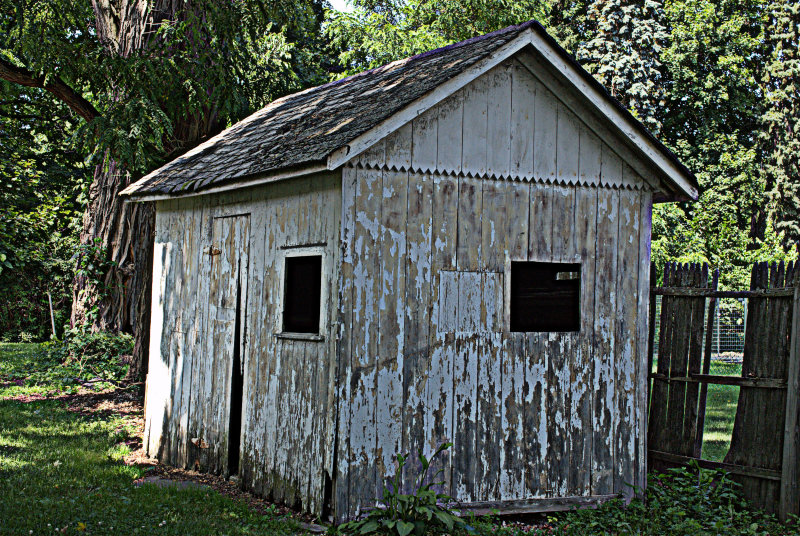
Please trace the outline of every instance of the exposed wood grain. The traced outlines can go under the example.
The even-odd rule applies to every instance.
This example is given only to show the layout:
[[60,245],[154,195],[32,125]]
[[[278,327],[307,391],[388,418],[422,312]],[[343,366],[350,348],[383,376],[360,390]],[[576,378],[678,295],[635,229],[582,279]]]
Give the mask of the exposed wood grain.
[[[618,233],[619,203],[619,193],[613,190],[598,190],[597,221],[597,248],[595,268],[596,277],[594,326],[595,340],[595,350],[593,362],[593,420],[591,493],[595,495],[614,492],[614,470],[616,464],[613,440],[616,436],[617,417],[614,410],[616,383],[614,352],[615,345],[617,301],[619,294],[616,287]],[[606,176],[607,168],[604,153],[602,174]]]
[[511,127],[510,160],[510,172],[512,176],[525,177],[533,177],[534,119],[534,109],[536,86],[532,76],[517,60],[512,63]]
[[[800,515],[800,462],[798,462],[798,453],[800,453],[800,384],[800,270],[795,263],[793,275],[794,291],[792,308],[790,344],[790,352],[787,377],[789,384],[786,401],[786,416],[784,430],[779,513],[781,520],[785,521],[789,515]],[[786,284],[791,282],[787,275]]]
[[411,166],[413,138],[413,124],[410,122],[392,133],[386,138],[385,145],[386,164],[389,169],[402,170],[408,170]]
[[[377,330],[379,315],[379,302],[381,290],[379,257],[381,209],[383,186],[383,174],[379,171],[359,170],[356,185],[356,216],[353,278],[354,282],[353,337],[352,366],[354,375],[353,384],[350,439],[352,452],[349,458],[351,508],[362,508],[373,503],[370,499],[375,497],[376,467],[374,463],[374,451],[376,444],[376,359],[380,351]],[[357,509],[350,514],[358,514]]]
[[[636,450],[635,439],[636,411],[636,345],[638,308],[623,298],[617,300],[615,335],[615,403],[614,412],[618,419],[614,441],[616,468],[614,474],[614,490],[622,492],[627,498],[632,496],[635,473]],[[636,296],[638,292],[639,262],[639,234],[641,230],[640,210],[641,206],[638,192],[622,190],[619,194],[619,215],[616,292],[621,297]]]
[[[581,278],[580,307],[581,311],[580,330],[571,379],[570,434],[572,438],[570,468],[568,487],[570,493],[580,496],[591,494],[592,435],[585,432],[592,429],[592,408],[593,390],[592,386],[594,345],[595,282],[596,278],[594,257],[597,238],[597,192],[593,189],[579,187],[576,191],[574,222],[576,236],[575,246],[581,265]],[[580,169],[593,164],[582,159],[580,163]],[[599,167],[595,171],[599,175]]]
[[335,468],[333,505],[337,521],[345,520],[350,512],[350,458],[352,451],[350,443],[352,391],[354,376],[352,356],[352,327],[354,312],[354,293],[353,280],[356,221],[356,198],[357,170],[345,167],[342,171],[341,218],[341,228],[340,232],[341,254],[338,289],[339,293],[337,318],[338,325],[336,358],[338,362],[337,385],[337,398],[338,408],[336,452],[337,464]]
[[648,310],[655,305],[650,302],[651,295],[649,291],[651,286],[651,253],[652,193],[645,191],[640,197],[641,206],[640,211],[639,250],[637,326],[636,339],[636,380],[635,384],[636,394],[636,427],[634,431],[634,440],[637,448],[633,484],[643,493],[647,484],[647,428],[649,393],[649,373],[652,366],[649,350],[649,337],[651,317]]
[[540,83],[536,82],[536,95],[534,107],[535,123],[534,145],[533,150],[534,176],[539,180],[551,181],[556,178],[557,169],[556,165],[557,149],[558,110],[556,97]]
[[375,452],[376,476],[375,497],[381,497],[385,479],[395,475],[395,457],[403,448],[404,385],[405,357],[405,332],[406,274],[408,197],[409,179],[407,172],[385,172],[381,200],[380,272],[381,286],[379,301],[378,338],[377,372],[376,409],[377,446]]
[[413,120],[413,129],[412,142],[413,146],[412,155],[412,167],[416,170],[424,172],[428,172],[436,169],[437,155],[438,120],[439,114],[439,110],[434,108]]
[[437,154],[436,169],[448,172],[460,173],[462,169],[462,160],[464,104],[464,93],[460,90],[444,101],[438,107]]
[[[445,442],[456,442],[455,428],[454,369],[457,352],[454,342],[453,330],[446,328],[444,324],[455,325],[458,307],[457,300],[458,279],[453,277],[448,280],[448,274],[453,274],[456,267],[458,203],[459,193],[457,179],[435,175],[431,180],[432,195],[431,216],[432,226],[430,232],[430,311],[429,341],[430,369],[425,387],[424,412],[424,428],[431,436],[429,445],[431,449]],[[452,461],[459,446],[444,452],[434,467],[444,471],[445,488],[450,495],[455,493]],[[443,319],[442,306],[449,302],[447,310]],[[406,382],[414,383],[411,377]],[[442,277],[445,281],[443,288]]]

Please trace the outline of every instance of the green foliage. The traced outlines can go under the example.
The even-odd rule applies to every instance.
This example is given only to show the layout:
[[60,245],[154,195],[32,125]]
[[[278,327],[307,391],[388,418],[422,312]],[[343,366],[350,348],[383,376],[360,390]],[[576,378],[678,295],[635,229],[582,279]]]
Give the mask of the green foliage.
[[[302,54],[297,58],[290,57],[296,46],[288,40],[289,34],[302,46],[306,40],[316,43],[322,16],[322,0],[278,1],[249,0],[226,3],[204,0],[182,3],[168,19],[169,11],[155,12],[153,22],[137,37],[145,46],[134,46],[98,23],[90,2],[66,2],[62,0],[0,0],[1,22],[5,30],[0,38],[0,53],[10,62],[47,77],[57,77],[84,96],[100,114],[93,122],[83,124],[78,132],[83,151],[101,162],[108,153],[127,170],[135,174],[147,172],[175,152],[185,150],[184,142],[198,125],[203,136],[237,120],[281,95],[318,79],[322,54]],[[291,68],[295,66],[309,80],[298,77]]]
[[19,394],[33,392],[37,393],[48,392],[74,391],[83,385],[97,389],[101,389],[118,384],[126,378],[130,364],[130,359],[133,349],[133,338],[127,334],[116,334],[105,332],[92,332],[86,329],[71,329],[66,332],[63,341],[54,341],[39,345],[30,345],[34,350],[23,352],[16,356],[7,350],[3,351],[5,358],[9,359],[0,370],[0,376],[19,382]]
[[51,336],[48,299],[48,291],[52,297],[57,327],[67,322],[71,301],[72,268],[70,259],[76,246],[85,187],[91,178],[80,155],[73,150],[71,140],[74,130],[69,110],[40,91],[16,86],[0,81],[0,244],[0,340],[17,340],[24,333],[36,340],[46,340]]
[[541,0],[354,0],[353,11],[349,13],[330,11],[325,30],[335,48],[340,50],[339,62],[343,71],[341,76],[349,75],[378,66],[515,24],[521,23],[544,14],[547,2]]
[[587,70],[609,89],[610,93],[618,99],[654,133],[659,132],[658,108],[663,106],[665,92],[660,56],[667,39],[666,22],[661,2],[654,0],[639,1],[633,0],[595,0],[589,7],[587,18],[594,24],[594,36],[578,47],[577,56]]
[[626,507],[622,499],[613,500],[594,510],[589,509],[572,512],[558,517],[557,529],[553,533],[567,536],[588,534],[675,535],[771,535],[790,534],[795,529],[780,524],[774,517],[750,510],[738,491],[738,484],[734,483],[725,472],[704,470],[695,466],[690,468],[671,469],[664,474],[649,474],[646,500],[635,499]]
[[428,480],[428,473],[431,462],[441,453],[453,445],[445,442],[436,450],[429,461],[420,450],[417,454],[422,468],[414,480],[414,491],[410,494],[401,494],[402,484],[401,479],[406,457],[398,454],[398,467],[390,485],[384,487],[383,498],[383,508],[371,510],[364,519],[345,523],[339,527],[343,533],[363,535],[374,534],[384,534],[400,536],[435,534],[447,534],[457,530],[469,530],[462,520],[446,507],[446,503],[452,501],[449,496],[435,491],[432,487],[444,485],[442,481],[430,482],[441,476],[443,469],[439,470]]
[[784,232],[790,240],[800,243],[800,153],[800,51],[800,3],[788,0],[777,0],[769,4],[766,36],[770,45],[770,52],[764,75],[766,109],[761,119],[761,140],[764,151],[764,165],[762,169],[765,184],[770,196],[777,230]]
[[[265,514],[252,509],[247,501],[232,499],[207,486],[187,487],[161,487],[154,484],[140,484],[134,481],[147,475],[147,467],[126,464],[124,458],[134,450],[140,440],[134,421],[105,410],[91,414],[91,406],[83,407],[84,415],[65,409],[63,400],[45,400],[26,402],[3,399],[8,396],[20,394],[8,374],[7,364],[12,361],[16,366],[14,376],[24,376],[41,368],[41,356],[47,354],[37,345],[0,344],[0,481],[0,535],[53,534],[122,535],[196,535],[200,536],[269,534],[278,536],[304,533],[292,519],[269,510]],[[118,391],[108,396],[111,408]],[[69,403],[80,404],[81,397],[73,397]]]
[[84,328],[74,328],[67,331],[62,342],[52,344],[51,355],[57,366],[40,374],[30,376],[29,383],[43,383],[51,381],[55,377],[60,378],[65,385],[80,383],[90,381],[97,382],[101,385],[108,382],[115,383],[122,381],[127,375],[134,343],[132,335],[122,333],[94,332]]

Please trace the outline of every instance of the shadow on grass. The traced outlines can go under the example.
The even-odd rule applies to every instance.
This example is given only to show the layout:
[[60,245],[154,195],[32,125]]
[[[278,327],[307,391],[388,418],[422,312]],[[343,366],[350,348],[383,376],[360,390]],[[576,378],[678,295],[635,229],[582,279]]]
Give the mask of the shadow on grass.
[[103,534],[294,534],[296,525],[289,519],[257,514],[240,501],[234,501],[209,488],[189,489],[159,488],[151,485],[135,486],[133,481],[144,474],[145,468],[125,465],[122,458],[130,451],[124,441],[130,437],[122,418],[115,415],[82,415],[64,408],[64,401],[43,401],[25,402],[6,400],[0,402],[0,521],[0,534],[47,534],[66,527],[66,533]]

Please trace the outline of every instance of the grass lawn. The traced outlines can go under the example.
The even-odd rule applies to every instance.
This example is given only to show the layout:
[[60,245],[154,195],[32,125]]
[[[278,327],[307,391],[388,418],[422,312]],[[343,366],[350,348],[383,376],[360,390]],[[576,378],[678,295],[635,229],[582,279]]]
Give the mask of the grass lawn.
[[157,487],[151,484],[135,485],[134,481],[144,475],[147,468],[124,463],[123,458],[132,451],[128,445],[137,439],[129,419],[109,412],[79,414],[66,408],[78,395],[54,399],[42,398],[42,393],[58,394],[64,390],[57,385],[24,386],[20,381],[29,371],[51,366],[39,345],[0,344],[0,535],[51,534],[130,534],[201,535],[300,534],[296,523],[285,516],[256,514],[245,502],[234,500],[206,487],[180,489]]
[[[39,345],[0,344],[0,535],[56,534],[275,535],[304,533],[295,520],[274,508],[253,509],[246,496],[232,497],[211,487],[162,487],[138,482],[150,469],[132,462],[131,451],[139,446],[141,415],[138,393],[123,389],[92,392],[73,383],[57,382],[62,370]],[[598,509],[547,516],[550,522],[531,527],[532,519],[511,524],[487,519],[469,519],[476,530],[471,536],[501,536],[548,535],[579,536],[601,534],[670,536],[703,535],[729,536],[747,534],[768,536],[795,534],[794,527],[779,526],[772,518],[749,510],[722,473],[676,471],[665,477],[652,475],[646,501],[636,499],[626,506],[622,500],[614,500]],[[709,415],[708,426],[727,426],[721,416]],[[31,375],[50,380],[31,385],[24,379]]]
[[[702,458],[713,461],[722,461],[729,450],[735,415],[737,410],[739,391],[739,386],[709,384],[708,389],[705,424],[703,435]],[[715,375],[724,375],[741,376],[741,364],[730,364],[711,361],[710,374]]]

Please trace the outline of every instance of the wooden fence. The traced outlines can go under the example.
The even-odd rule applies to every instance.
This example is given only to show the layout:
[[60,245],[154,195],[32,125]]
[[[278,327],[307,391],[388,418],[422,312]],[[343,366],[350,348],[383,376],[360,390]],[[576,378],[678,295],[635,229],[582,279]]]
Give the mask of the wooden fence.
[[[696,461],[701,467],[725,469],[742,485],[742,491],[754,506],[776,513],[785,520],[789,514],[800,514],[800,420],[798,402],[800,392],[800,264],[759,264],[753,265],[750,291],[721,291],[717,289],[718,271],[710,275],[707,264],[666,265],[662,286],[651,288],[649,349],[651,385],[648,436],[650,469],[660,469]],[[741,377],[710,375],[714,302],[721,298],[746,298],[748,303]],[[722,462],[701,459],[709,384],[735,385],[740,389],[729,451]],[[659,348],[653,372],[656,300],[659,294],[662,298],[659,328]]]

